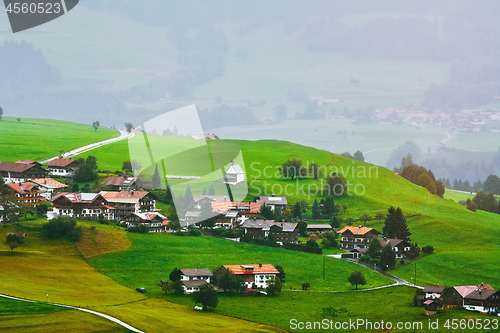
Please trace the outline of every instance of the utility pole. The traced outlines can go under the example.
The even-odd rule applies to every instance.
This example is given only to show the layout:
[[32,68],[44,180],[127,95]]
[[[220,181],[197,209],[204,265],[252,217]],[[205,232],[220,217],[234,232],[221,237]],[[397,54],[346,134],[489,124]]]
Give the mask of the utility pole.
[[325,255],[321,255],[323,256],[323,281],[325,278]]
[[415,285],[417,285],[416,270],[416,261],[415,263],[415,270],[414,274],[415,280]]

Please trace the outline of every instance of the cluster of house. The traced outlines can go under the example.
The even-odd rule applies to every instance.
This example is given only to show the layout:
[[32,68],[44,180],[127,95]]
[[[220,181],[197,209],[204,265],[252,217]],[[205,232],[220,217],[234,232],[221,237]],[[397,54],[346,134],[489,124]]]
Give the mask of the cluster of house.
[[[231,271],[236,276],[241,277],[247,289],[255,288],[262,289],[266,289],[269,281],[280,272],[271,264],[252,264],[250,265],[223,265],[223,267]],[[181,275],[181,281],[183,292],[186,294],[190,294],[198,290],[203,285],[211,283],[211,279],[213,274],[208,268],[197,268],[195,269],[180,269]]]
[[[366,254],[369,244],[372,239],[378,239],[380,232],[375,229],[366,227],[359,226],[357,227],[347,226],[337,232],[340,236],[341,234],[340,247],[348,252],[344,257],[348,257],[356,259]],[[379,240],[383,248],[389,243],[395,252],[398,259],[404,258],[405,254],[410,250],[410,245],[407,241],[399,239],[381,238]]]
[[381,111],[375,111],[375,118],[380,123],[400,123],[418,126],[455,126],[464,131],[474,132],[483,131],[499,131],[500,127],[494,123],[500,119],[500,110],[472,110],[466,109],[451,113],[440,111],[435,111],[424,109],[389,108]]
[[[500,291],[495,289],[490,285],[480,284],[482,285],[460,286],[451,287],[452,294],[448,302],[451,304],[445,304],[450,307],[462,307],[465,309],[473,311],[478,311],[482,313],[497,314],[500,316]],[[424,295],[416,295],[414,301],[415,305],[424,305],[426,315],[432,315],[437,313],[437,307],[443,305],[443,293],[446,287],[446,286],[435,285],[433,286],[426,286],[424,289]]]

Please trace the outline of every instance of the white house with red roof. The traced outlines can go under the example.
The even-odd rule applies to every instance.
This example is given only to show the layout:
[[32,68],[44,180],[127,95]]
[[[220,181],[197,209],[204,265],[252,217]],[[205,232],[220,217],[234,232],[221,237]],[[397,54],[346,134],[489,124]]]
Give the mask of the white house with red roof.
[[369,243],[373,238],[377,238],[380,233],[376,230],[372,228],[362,227],[363,226],[355,227],[347,226],[342,229],[337,232],[337,233],[341,234],[341,240],[340,242],[341,248],[348,249],[366,249]]
[[113,220],[115,208],[108,205],[106,200],[102,195],[95,193],[78,193],[60,192],[53,197],[50,201],[53,205],[53,211],[51,215],[55,216],[59,215],[64,216],[68,216],[76,218],[86,218],[97,219],[102,214],[106,220]]
[[274,277],[280,273],[273,265],[269,264],[251,264],[249,265],[223,265],[223,267],[229,270],[234,274],[242,278],[244,282],[246,287],[249,289],[253,287],[261,289],[267,288],[269,281]]
[[457,286],[453,287],[454,292],[459,296],[460,302],[461,304],[456,305],[462,306],[467,310],[483,312],[491,312],[498,313],[500,308],[500,291],[495,290],[491,285],[481,284],[482,285],[462,286]]

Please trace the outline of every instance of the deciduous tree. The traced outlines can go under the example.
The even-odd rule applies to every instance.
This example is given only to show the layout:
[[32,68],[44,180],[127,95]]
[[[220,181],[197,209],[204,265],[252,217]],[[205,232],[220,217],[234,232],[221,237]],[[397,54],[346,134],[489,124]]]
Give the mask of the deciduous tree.
[[218,294],[217,292],[212,285],[207,283],[199,287],[199,290],[194,292],[192,296],[192,299],[195,304],[201,303],[203,305],[203,309],[206,310],[208,306],[215,308],[218,304]]
[[366,279],[364,275],[359,271],[355,271],[351,273],[351,274],[348,278],[348,282],[352,284],[350,285],[355,285],[355,286],[357,290],[358,285],[366,285]]
[[273,296],[277,293],[280,293],[282,289],[282,283],[278,277],[274,276],[269,280],[268,281],[266,290],[270,295]]
[[93,127],[95,132],[97,131],[100,126],[100,125],[99,121],[94,121],[92,124]]

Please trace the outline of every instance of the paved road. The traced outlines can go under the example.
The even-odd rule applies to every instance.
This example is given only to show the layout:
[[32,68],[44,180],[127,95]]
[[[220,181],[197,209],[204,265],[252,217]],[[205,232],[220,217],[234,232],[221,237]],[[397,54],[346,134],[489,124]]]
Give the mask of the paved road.
[[44,164],[49,162],[62,156],[62,158],[68,158],[94,149],[111,143],[116,142],[130,138],[131,138],[136,134],[133,132],[129,133],[123,130],[119,130],[121,136],[106,140],[78,148],[57,156],[41,162],[40,163]]
[[48,304],[61,307],[69,308],[89,313],[102,317],[118,324],[126,328],[131,331],[138,333],[146,333],[118,319],[102,313],[82,308],[65,305],[63,305],[55,303],[48,303],[40,302],[32,300],[24,299],[10,296],[2,294],[0,294],[0,297],[2,297],[16,300],[29,302],[33,303],[37,303]]

